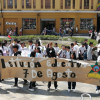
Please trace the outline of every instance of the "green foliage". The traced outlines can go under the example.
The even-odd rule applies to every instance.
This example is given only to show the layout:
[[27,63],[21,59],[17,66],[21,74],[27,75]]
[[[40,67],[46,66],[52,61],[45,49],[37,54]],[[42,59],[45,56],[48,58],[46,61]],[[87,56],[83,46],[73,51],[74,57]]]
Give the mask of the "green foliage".
[[59,40],[59,36],[49,35],[29,35],[25,36],[11,36],[14,40],[15,38],[21,40],[21,41],[24,40],[35,40],[33,39],[37,40],[35,39],[48,40]]

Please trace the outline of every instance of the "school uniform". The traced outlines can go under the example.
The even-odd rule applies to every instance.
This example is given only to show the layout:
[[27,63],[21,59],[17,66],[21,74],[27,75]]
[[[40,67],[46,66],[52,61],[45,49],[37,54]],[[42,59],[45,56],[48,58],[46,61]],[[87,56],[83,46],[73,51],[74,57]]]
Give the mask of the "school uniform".
[[[69,90],[74,89],[75,89],[76,85],[76,82],[68,82],[68,88]],[[67,51],[66,54],[66,58],[69,59],[71,58],[71,51]]]
[[[48,48],[46,49],[47,55],[47,57],[52,58],[52,57],[56,57],[56,54],[54,48]],[[57,81],[54,81],[54,86],[56,90],[58,86],[57,84]],[[49,81],[48,84],[48,89],[50,89],[51,85],[51,81]]]

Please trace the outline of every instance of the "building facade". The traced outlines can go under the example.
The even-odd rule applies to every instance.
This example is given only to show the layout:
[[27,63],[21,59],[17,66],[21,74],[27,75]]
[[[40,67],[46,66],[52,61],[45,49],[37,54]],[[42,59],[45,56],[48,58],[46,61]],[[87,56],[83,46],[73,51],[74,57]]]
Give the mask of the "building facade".
[[65,28],[73,26],[75,30],[76,25],[77,26],[79,30],[79,33],[88,33],[89,28],[93,26],[95,26],[95,28],[99,30],[99,25],[100,19],[99,21],[100,14],[99,16],[99,11],[97,11],[97,7],[99,10],[99,6],[100,0],[0,0],[0,34],[2,35],[6,35],[7,33],[7,29],[12,28],[13,31],[17,25],[18,27],[18,33],[21,27],[22,29],[23,27],[23,33],[26,34],[40,34],[45,27],[47,27],[47,29],[52,30],[55,26],[56,32],[59,32],[59,28],[62,27],[63,27],[64,30]]

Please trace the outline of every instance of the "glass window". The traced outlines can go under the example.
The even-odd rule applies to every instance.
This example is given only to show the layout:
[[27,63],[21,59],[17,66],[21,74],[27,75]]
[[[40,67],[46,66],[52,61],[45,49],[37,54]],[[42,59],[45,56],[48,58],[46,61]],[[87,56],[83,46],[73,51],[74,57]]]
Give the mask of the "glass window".
[[26,0],[26,8],[31,8],[31,0]]
[[80,0],[80,9],[82,9],[82,0]]
[[36,8],[36,0],[33,0],[33,8]]
[[89,30],[91,26],[92,28],[93,26],[93,19],[88,19],[84,18],[86,19],[80,19],[80,29],[83,30]]
[[73,0],[73,9],[75,9],[75,0]]
[[71,0],[65,0],[65,7],[66,9],[70,9],[71,7]]
[[98,0],[98,3],[100,3],[100,0]]
[[89,9],[89,0],[84,0],[84,9]]
[[24,0],[22,0],[22,8],[24,8]]
[[60,8],[63,9],[63,0],[60,0],[60,5],[61,3]]
[[41,8],[43,8],[43,0],[41,0]]
[[3,8],[6,8],[6,0],[3,0]]
[[74,29],[75,19],[73,18],[61,18],[61,27],[65,30],[67,29],[65,28],[69,28],[73,27]]
[[7,7],[9,8],[13,8],[13,0],[7,0]]
[[36,29],[36,19],[30,18],[24,18],[23,21],[23,29]]
[[14,0],[15,4],[15,8],[17,8],[17,0]]
[[50,9],[51,7],[51,0],[45,0],[45,7],[46,9]]
[[93,0],[91,0],[91,9],[93,9]]
[[55,7],[55,0],[52,1],[53,5],[52,3],[54,9]]

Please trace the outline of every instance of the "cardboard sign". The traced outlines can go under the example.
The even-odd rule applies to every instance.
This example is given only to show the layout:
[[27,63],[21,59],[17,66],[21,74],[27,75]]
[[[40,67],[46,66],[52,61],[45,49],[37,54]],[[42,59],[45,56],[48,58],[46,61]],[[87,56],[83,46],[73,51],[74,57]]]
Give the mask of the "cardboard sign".
[[75,61],[66,59],[52,58],[40,58],[22,57],[11,57],[8,56],[4,57],[0,57],[0,63],[1,78],[3,79],[12,78],[16,77],[24,79],[31,81],[63,81],[78,82],[87,83],[96,85],[100,86],[100,69],[99,65],[94,63],[94,65],[90,66],[89,63],[84,62],[80,61]]

